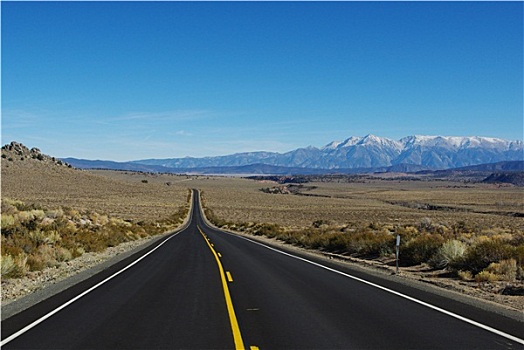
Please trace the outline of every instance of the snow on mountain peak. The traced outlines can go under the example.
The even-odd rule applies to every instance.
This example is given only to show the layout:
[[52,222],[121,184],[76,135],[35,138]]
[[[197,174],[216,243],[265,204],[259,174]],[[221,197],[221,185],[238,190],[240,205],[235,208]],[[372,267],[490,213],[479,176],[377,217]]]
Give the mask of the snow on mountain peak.
[[414,136],[409,136],[401,139],[400,142],[404,148],[417,146],[426,147],[438,147],[460,149],[484,147],[482,148],[507,148],[511,143],[510,141],[494,138],[474,136],[465,137],[457,136],[436,136],[416,135]]
[[367,146],[371,145],[379,147],[387,148],[392,149],[399,152],[402,148],[402,144],[398,141],[387,138],[380,137],[370,134],[368,134],[357,143],[360,145]]
[[399,165],[413,165],[429,169],[442,169],[505,161],[519,161],[524,160],[524,146],[522,140],[510,141],[501,139],[475,136],[471,137],[443,136],[432,136],[418,135],[405,137],[397,141],[391,139],[379,137],[371,134],[363,137],[353,136],[343,141],[333,141],[320,149],[313,147],[301,148],[284,153],[264,152],[249,152],[217,157],[158,160],[153,161],[169,166],[181,168],[220,166],[239,166],[260,163],[278,166],[331,169],[356,168],[375,168]]
[[350,147],[355,145],[359,143],[362,139],[362,137],[352,136],[351,137],[347,139],[342,143],[338,146],[341,147]]
[[334,141],[330,143],[321,148],[321,150],[332,150],[336,149],[339,145],[343,143],[343,141]]

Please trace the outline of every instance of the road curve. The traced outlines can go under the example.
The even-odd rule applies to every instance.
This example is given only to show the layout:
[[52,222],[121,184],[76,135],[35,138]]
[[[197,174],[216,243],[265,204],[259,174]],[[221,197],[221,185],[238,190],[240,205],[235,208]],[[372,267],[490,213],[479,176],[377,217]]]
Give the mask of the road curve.
[[[356,271],[288,254],[208,226],[201,215],[198,195],[194,195],[191,221],[185,229],[81,283],[2,322],[2,348],[9,349],[228,349],[235,348],[260,349],[524,349],[523,323],[498,315],[377,277],[361,275]],[[43,321],[31,327],[39,319]]]

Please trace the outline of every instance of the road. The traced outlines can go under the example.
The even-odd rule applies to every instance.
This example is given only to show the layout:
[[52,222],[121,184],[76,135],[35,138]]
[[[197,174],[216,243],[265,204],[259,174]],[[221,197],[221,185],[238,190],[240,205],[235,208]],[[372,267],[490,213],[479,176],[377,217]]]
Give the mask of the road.
[[91,278],[2,322],[2,349],[9,349],[274,349],[524,349],[524,323],[392,281],[366,275],[351,268],[314,260],[279,250],[209,227],[200,214],[198,195],[194,195],[192,215],[188,227]]

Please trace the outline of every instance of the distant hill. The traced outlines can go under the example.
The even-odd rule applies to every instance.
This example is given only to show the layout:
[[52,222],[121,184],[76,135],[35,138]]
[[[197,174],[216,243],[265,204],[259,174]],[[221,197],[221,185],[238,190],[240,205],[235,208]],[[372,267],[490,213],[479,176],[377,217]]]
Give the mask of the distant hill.
[[482,181],[485,183],[501,183],[512,184],[518,186],[524,186],[524,172],[504,172],[502,173],[494,173],[489,176],[485,179]]
[[[432,171],[432,170],[421,171],[414,173],[417,175],[431,177],[433,178],[452,179],[463,181],[483,182],[490,183],[510,183],[519,186],[521,186],[518,179],[524,174],[524,161],[507,161],[505,162],[501,162],[485,164],[481,164],[472,166],[441,170]],[[507,175],[506,178],[499,176],[502,174]],[[498,173],[498,176],[492,177],[492,176]]]
[[495,171],[524,172],[524,161],[504,161],[502,162],[492,163],[486,164],[482,164],[465,167],[463,167],[452,169],[454,171]]
[[491,173],[495,171],[518,172],[524,172],[524,161],[503,161],[494,163],[482,164],[475,165],[442,170],[425,170],[417,172],[419,174],[449,175],[456,173],[466,173],[470,172],[481,173]]
[[372,172],[376,170],[374,168],[364,169],[337,169],[333,170],[327,169],[319,169],[292,167],[277,166],[265,164],[252,164],[240,166],[217,166],[201,167],[179,168],[174,168],[158,165],[152,165],[130,162],[120,162],[97,160],[88,160],[72,158],[63,158],[62,160],[79,169],[97,169],[120,170],[165,173],[183,174],[222,175],[245,175],[268,174],[274,175],[313,174],[345,173]]
[[173,169],[169,168],[159,165],[149,165],[131,162],[119,162],[103,160],[89,160],[73,158],[62,158],[62,160],[75,167],[79,169],[97,169],[120,170],[136,171],[147,172],[170,173],[174,173]]

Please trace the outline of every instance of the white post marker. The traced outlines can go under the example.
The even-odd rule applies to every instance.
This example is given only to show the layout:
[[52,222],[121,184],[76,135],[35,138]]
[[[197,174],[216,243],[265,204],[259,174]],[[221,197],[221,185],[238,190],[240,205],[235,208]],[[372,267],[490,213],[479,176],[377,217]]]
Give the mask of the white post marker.
[[396,273],[398,276],[399,272],[399,253],[400,239],[400,235],[397,234],[396,239]]

